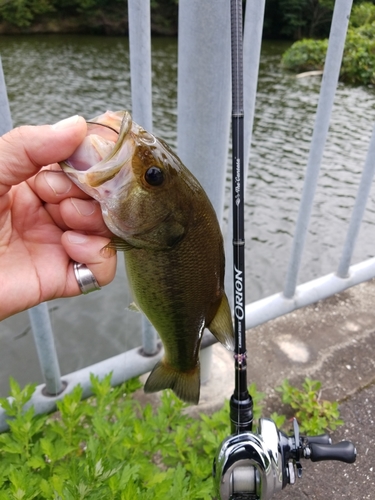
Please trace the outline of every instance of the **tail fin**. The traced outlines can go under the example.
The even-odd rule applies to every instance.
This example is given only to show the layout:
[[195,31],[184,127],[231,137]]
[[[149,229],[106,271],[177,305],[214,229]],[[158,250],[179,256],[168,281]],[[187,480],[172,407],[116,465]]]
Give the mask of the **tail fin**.
[[181,372],[170,366],[162,360],[156,364],[156,365],[148,378],[144,387],[144,391],[147,393],[154,392],[169,388],[182,400],[188,403],[198,404],[200,393],[200,372],[199,361],[195,368],[187,372]]

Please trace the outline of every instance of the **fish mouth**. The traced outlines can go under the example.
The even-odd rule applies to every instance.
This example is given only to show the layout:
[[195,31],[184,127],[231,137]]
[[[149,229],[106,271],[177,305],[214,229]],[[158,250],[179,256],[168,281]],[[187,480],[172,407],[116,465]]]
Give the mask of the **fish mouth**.
[[138,222],[119,216],[120,207],[129,196],[137,182],[132,166],[134,157],[139,146],[152,146],[157,142],[156,138],[134,122],[129,112],[125,111],[108,112],[87,121],[87,134],[82,143],[70,157],[60,163],[61,168],[72,181],[87,194],[100,203],[104,221],[111,232],[124,240],[126,236],[133,235],[139,231]]
[[134,154],[136,145],[131,133],[132,125],[131,115],[126,111],[108,112],[87,121],[87,134],[84,140],[71,157],[59,164],[70,179],[89,195],[100,201],[101,195],[99,188],[122,172],[120,185],[125,185],[128,179],[123,178],[131,175],[131,160]]

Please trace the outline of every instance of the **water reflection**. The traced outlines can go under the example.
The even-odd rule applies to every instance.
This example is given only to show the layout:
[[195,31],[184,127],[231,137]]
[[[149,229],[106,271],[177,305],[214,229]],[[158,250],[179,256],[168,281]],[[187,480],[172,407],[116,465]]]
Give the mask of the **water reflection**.
[[177,143],[177,45],[175,40],[166,40],[162,38],[154,38],[152,42],[152,71],[153,93],[153,121],[154,133],[160,136],[172,146],[176,149]]
[[[246,215],[247,303],[279,291],[283,286],[308,156],[320,86],[320,77],[296,79],[294,75],[282,71],[278,62],[285,45],[266,41],[263,45],[256,106],[255,121],[246,195]],[[62,36],[0,37],[0,48],[14,125],[50,123],[76,113],[89,117],[102,113],[106,109],[131,109],[128,40],[120,37]],[[340,84],[338,90],[318,185],[300,278],[300,283],[336,270],[367,149],[375,116],[375,96],[372,88],[355,88]],[[58,309],[53,316],[59,349],[72,354],[63,360],[62,372],[71,371],[140,343],[138,320],[130,319],[125,309],[130,300],[124,288],[125,277],[121,260],[115,283],[99,294],[68,301],[58,301]],[[176,148],[177,98],[177,44],[175,39],[155,38],[152,43],[152,56],[154,132]],[[353,263],[373,256],[374,208],[374,189],[370,199],[355,251]],[[16,330],[22,330],[27,323],[27,317],[21,315],[0,325],[0,337],[7,339],[9,349],[14,349],[11,338]],[[79,348],[77,340],[83,330],[86,340],[92,339],[90,353],[84,345]],[[230,176],[228,171],[227,187],[229,192]]]
[[128,44],[126,39],[113,39],[78,36],[50,36],[5,37],[0,39],[0,46],[14,125],[29,123],[37,124],[57,121],[63,116],[79,113],[88,117],[101,113],[103,109],[129,107],[131,103]]

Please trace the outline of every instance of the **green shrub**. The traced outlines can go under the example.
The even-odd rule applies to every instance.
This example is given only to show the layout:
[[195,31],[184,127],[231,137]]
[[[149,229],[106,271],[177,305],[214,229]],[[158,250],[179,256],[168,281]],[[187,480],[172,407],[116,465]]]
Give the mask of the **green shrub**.
[[[169,497],[190,500],[210,500],[213,493],[212,468],[213,459],[222,440],[230,434],[228,401],[221,410],[210,416],[202,414],[198,420],[183,413],[185,406],[171,391],[162,391],[160,407],[154,409],[149,403],[142,407],[132,394],[141,386],[138,380],[132,380],[116,388],[111,388],[109,375],[100,382],[97,378],[91,377],[92,387],[95,397],[81,402],[82,389],[78,386],[57,404],[59,412],[51,416],[36,416],[32,407],[24,412],[23,407],[29,401],[35,386],[28,386],[22,390],[15,381],[11,380],[11,400],[1,398],[0,403],[10,417],[10,432],[0,435],[0,500],[10,499],[28,500],[33,498],[62,500],[91,499],[134,499],[155,500]],[[253,384],[249,389],[254,396],[254,414],[259,417],[261,395]]]
[[[343,421],[338,417],[340,416],[337,402],[331,402],[321,398],[321,388],[322,384],[318,381],[306,378],[302,385],[302,389],[291,386],[287,380],[284,380],[281,386],[275,389],[281,393],[283,403],[289,405],[293,410],[293,416],[297,418],[301,432],[307,435],[318,435],[328,431],[334,431],[338,426],[343,425]],[[276,422],[277,413],[270,417],[274,417]]]
[[[350,83],[375,84],[375,22],[356,29],[349,29],[346,41],[340,76],[342,80]],[[375,5],[374,10],[375,13]]]
[[168,390],[161,395],[161,405],[155,412],[149,403],[143,407],[132,397],[132,393],[141,385],[134,380],[114,389],[110,387],[110,375],[100,382],[93,376],[92,383],[95,397],[81,402],[82,389],[78,386],[58,404],[59,417],[35,416],[32,408],[23,413],[21,408],[30,396],[30,388],[22,390],[12,382],[12,394],[17,403],[9,403],[3,399],[1,403],[12,418],[9,422],[11,432],[0,435],[0,499],[85,499],[165,499],[169,494],[172,498],[189,499],[211,499],[212,487],[212,459],[220,442],[229,433],[227,408],[217,413],[211,418],[204,416],[198,421],[182,413],[184,405]]
[[[230,434],[228,402],[217,412],[209,416],[201,414],[199,418],[188,416],[184,410],[186,406],[170,391],[163,391],[159,407],[155,408],[148,404],[142,406],[133,395],[141,385],[136,378],[116,388],[111,388],[109,375],[101,381],[91,376],[94,397],[81,402],[82,390],[78,385],[58,403],[58,413],[51,415],[35,415],[32,406],[25,411],[24,406],[30,399],[35,387],[30,385],[22,389],[11,379],[11,399],[0,398],[0,403],[9,416],[10,432],[0,434],[0,500],[50,500],[79,500],[83,499],[130,500],[137,498],[144,500],[163,500],[168,497],[184,500],[211,500],[213,494],[212,463],[221,442]],[[339,424],[336,413],[336,403],[321,402],[316,396],[320,382],[306,380],[302,391],[292,387],[285,381],[282,388],[283,401],[298,409],[296,415],[300,420],[301,429],[306,432],[321,431]],[[248,389],[253,398],[255,420],[260,417],[262,395],[253,383]],[[272,414],[277,426],[281,427],[286,417]]]
[[282,55],[282,64],[284,68],[298,72],[316,70],[322,70],[324,66],[325,57],[328,45],[328,40],[321,40],[305,39],[296,42]]
[[375,5],[370,2],[362,2],[362,3],[354,5],[351,13],[350,20],[350,26],[355,28],[369,24],[373,23],[375,20]]
[[[354,84],[365,84],[363,85],[375,84],[375,4],[365,3],[356,5],[353,9],[351,20],[351,24],[347,35],[340,75],[340,80]],[[287,69],[298,72],[323,69],[328,45],[328,39],[320,40],[306,39],[295,43],[282,55],[282,66]]]

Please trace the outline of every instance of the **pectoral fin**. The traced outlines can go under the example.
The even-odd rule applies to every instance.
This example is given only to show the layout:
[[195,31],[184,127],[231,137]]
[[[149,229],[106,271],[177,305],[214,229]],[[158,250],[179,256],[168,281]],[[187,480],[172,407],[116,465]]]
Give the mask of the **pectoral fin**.
[[113,237],[111,240],[104,248],[108,248],[113,249],[120,251],[128,251],[134,248],[134,246],[133,246],[122,239],[117,237]]
[[148,378],[144,387],[145,393],[157,392],[161,390],[170,388],[182,400],[188,403],[198,404],[200,392],[200,372],[199,361],[195,368],[186,372],[180,372],[162,360],[156,364],[156,365]]
[[214,318],[211,322],[207,327],[216,338],[220,342],[229,350],[233,351],[235,347],[235,343],[233,325],[230,307],[227,297],[224,293],[220,305]]

